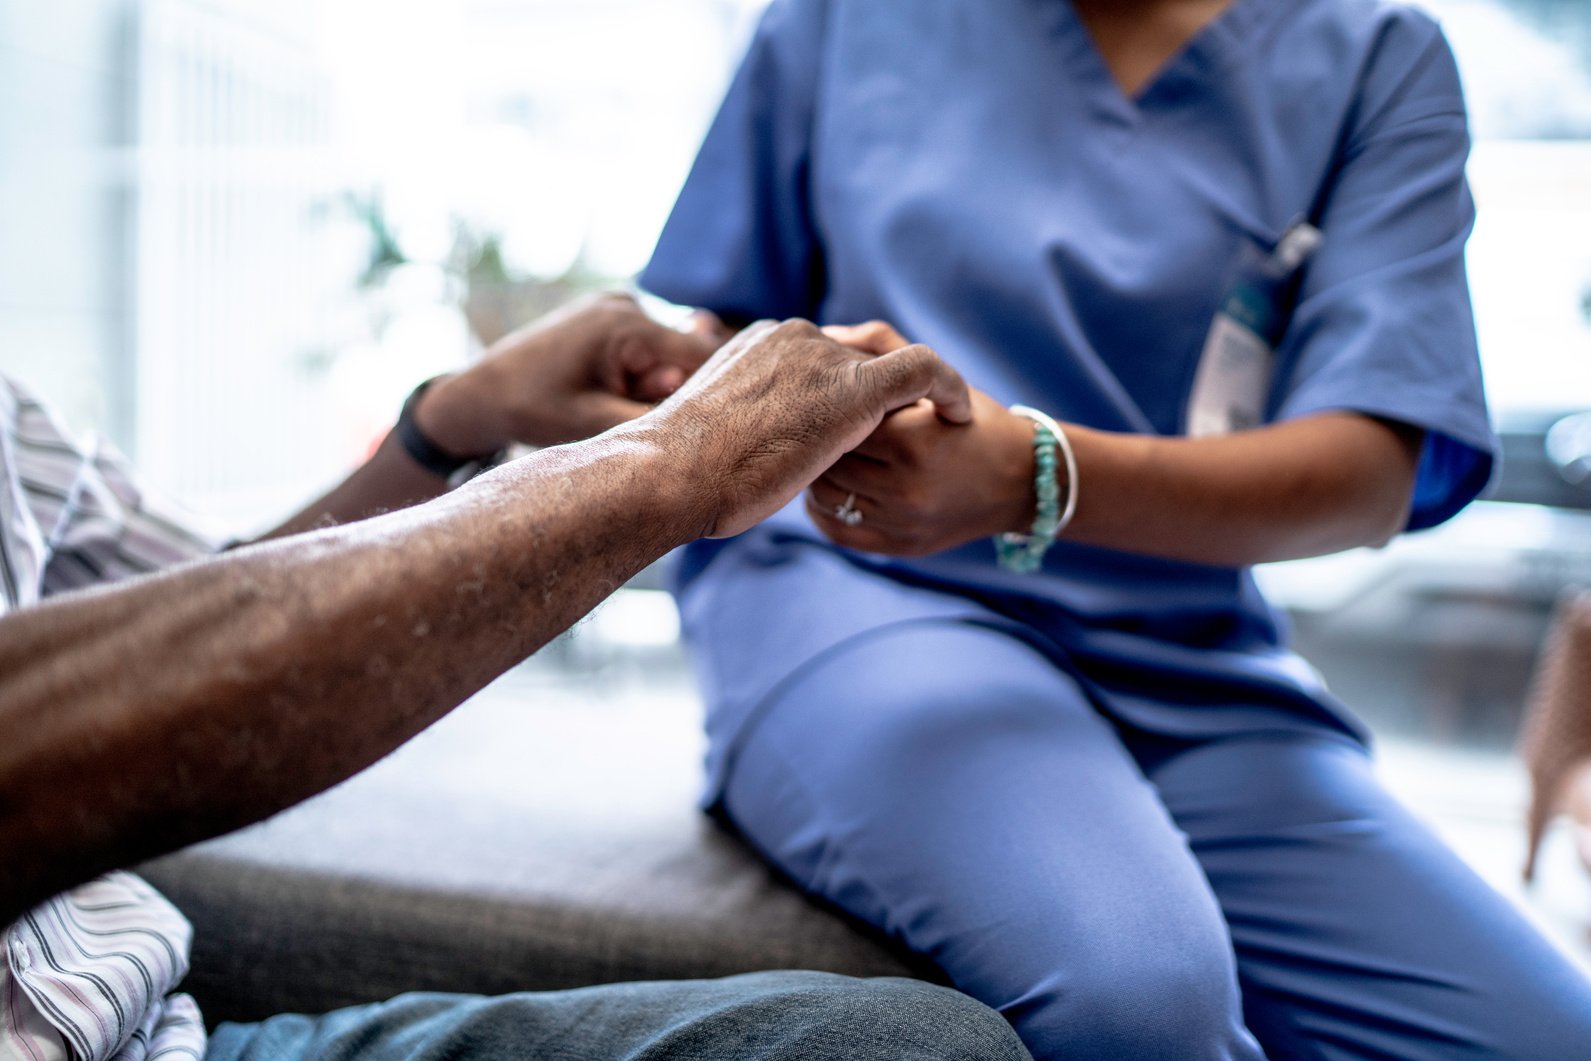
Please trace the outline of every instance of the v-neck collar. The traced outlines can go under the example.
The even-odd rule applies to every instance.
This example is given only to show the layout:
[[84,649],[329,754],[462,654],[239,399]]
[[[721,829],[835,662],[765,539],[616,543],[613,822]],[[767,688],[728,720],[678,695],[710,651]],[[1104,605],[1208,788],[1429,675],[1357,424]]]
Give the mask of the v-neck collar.
[[1274,0],[1235,0],[1196,32],[1181,48],[1174,52],[1134,95],[1128,95],[1109,67],[1072,0],[1053,0],[1055,32],[1063,45],[1067,68],[1083,89],[1088,105],[1103,117],[1127,126],[1138,126],[1161,99],[1171,94],[1200,72],[1219,64],[1249,33],[1268,9],[1277,5]]

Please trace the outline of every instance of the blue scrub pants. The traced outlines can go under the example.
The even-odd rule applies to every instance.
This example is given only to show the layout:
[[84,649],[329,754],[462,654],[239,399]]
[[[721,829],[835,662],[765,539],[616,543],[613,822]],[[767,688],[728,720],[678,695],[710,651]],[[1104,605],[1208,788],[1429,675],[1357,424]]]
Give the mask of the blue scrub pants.
[[1028,1055],[1007,1024],[985,1007],[947,988],[899,978],[862,980],[825,973],[792,971],[763,973],[709,980],[610,984],[569,991],[509,994],[497,997],[420,993],[316,1016],[284,1014],[253,1024],[223,1024],[212,1034],[205,1061],[672,1061],[1025,1061]]
[[1378,785],[1365,748],[1337,731],[1273,733],[1183,743],[1123,729],[1096,711],[1075,681],[1037,650],[998,629],[946,620],[884,626],[811,660],[777,687],[732,750],[723,809],[751,841],[797,882],[935,959],[961,989],[1004,1013],[1038,1059],[1322,1059],[1583,1061],[1591,1055],[1591,983]]

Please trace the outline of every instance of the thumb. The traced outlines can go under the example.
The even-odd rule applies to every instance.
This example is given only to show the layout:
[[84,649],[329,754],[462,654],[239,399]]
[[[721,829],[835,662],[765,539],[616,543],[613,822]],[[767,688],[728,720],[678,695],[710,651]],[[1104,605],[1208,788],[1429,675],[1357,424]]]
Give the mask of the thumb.
[[643,401],[652,402],[660,401],[671,395],[682,384],[689,374],[685,369],[668,364],[661,364],[650,369],[637,378],[631,388],[630,397]]
[[972,420],[971,398],[967,385],[958,372],[929,348],[920,344],[905,347],[858,364],[858,375],[886,405],[887,412],[904,407],[926,397],[933,403],[940,418],[950,423],[965,424]]
[[728,341],[736,333],[719,316],[705,309],[698,309],[692,313],[688,333],[697,336],[710,343],[714,349]]
[[714,334],[699,330],[683,331],[658,326],[657,332],[652,335],[649,342],[638,350],[627,367],[633,373],[644,373],[660,367],[670,367],[680,370],[679,380],[691,374],[710,358],[721,343]]
[[647,320],[643,327],[615,344],[614,355],[609,362],[619,375],[605,382],[604,390],[624,392],[630,398],[646,402],[660,401],[671,394],[712,355],[715,346],[705,336],[694,332],[682,332]]

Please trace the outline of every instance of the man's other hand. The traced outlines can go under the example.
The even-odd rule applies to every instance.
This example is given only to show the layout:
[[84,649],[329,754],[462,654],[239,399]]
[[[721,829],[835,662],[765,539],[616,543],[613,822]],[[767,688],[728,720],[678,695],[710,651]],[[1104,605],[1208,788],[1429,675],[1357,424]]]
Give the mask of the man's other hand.
[[963,424],[971,418],[970,394],[959,375],[926,346],[907,346],[881,355],[843,345],[804,320],[754,323],[729,342],[637,428],[658,431],[657,443],[689,457],[705,505],[702,534],[722,538],[744,531],[781,508],[841,456],[866,439],[890,412],[928,398],[944,421]]
[[481,361],[461,373],[440,380],[428,389],[416,413],[422,432],[445,451],[459,457],[487,456],[514,442],[544,447],[585,439],[634,418],[674,392],[728,336],[711,315],[698,315],[690,331],[678,331],[651,320],[631,297],[620,293],[587,298],[511,333],[493,345]]

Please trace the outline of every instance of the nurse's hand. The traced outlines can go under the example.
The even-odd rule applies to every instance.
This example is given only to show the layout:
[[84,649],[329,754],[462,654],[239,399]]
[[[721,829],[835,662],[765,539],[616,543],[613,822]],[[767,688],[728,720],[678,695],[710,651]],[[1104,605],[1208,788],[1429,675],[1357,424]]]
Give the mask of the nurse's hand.
[[[807,509],[818,526],[838,545],[865,551],[907,556],[926,555],[997,533],[1029,531],[1036,513],[1033,486],[1033,426],[1030,420],[1014,415],[985,393],[971,389],[973,418],[966,424],[949,424],[923,402],[892,413],[869,437],[830,468],[807,492]],[[872,322],[861,326],[825,328],[830,338],[878,355],[906,345],[908,341],[886,323]]]
[[966,386],[959,375],[925,346],[908,346],[876,355],[826,336],[807,321],[756,322],[727,343],[662,405],[632,425],[640,435],[654,437],[658,448],[680,458],[685,475],[656,485],[660,495],[682,485],[708,500],[712,510],[699,534],[718,538],[741,533],[783,507],[843,455],[864,442],[894,410],[908,410],[944,426],[965,422],[972,416]]
[[[1359,546],[1383,544],[1406,526],[1425,433],[1416,426],[1346,411],[1326,411],[1231,434],[1196,438],[1110,432],[1065,423],[1079,470],[1080,502],[1065,532],[1066,541],[1188,562],[1232,567],[1321,555]],[[808,509],[820,528],[839,544],[860,550],[902,555],[925,555],[999,532],[1027,532],[1034,518],[1033,425],[974,390],[970,423],[946,425],[918,406],[897,412],[818,480],[808,493]],[[906,341],[885,324],[828,330],[831,337],[872,352],[890,349]],[[1071,484],[1058,483],[1063,497]]]

